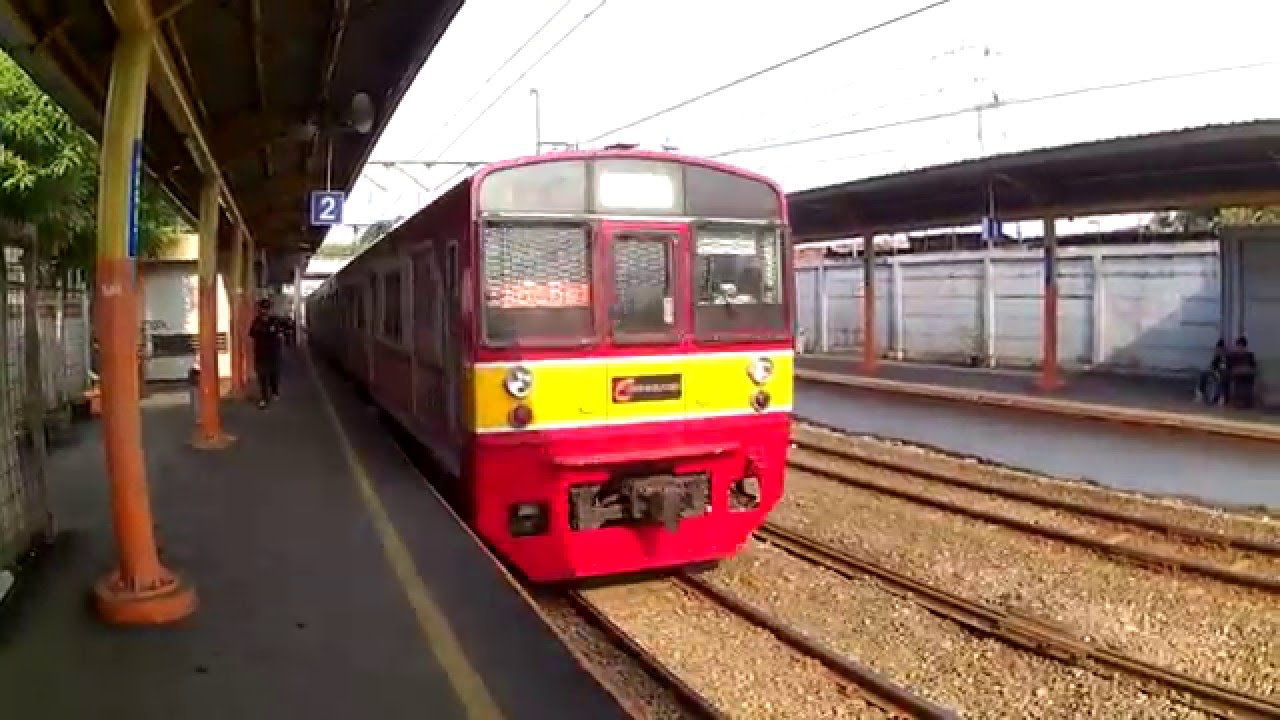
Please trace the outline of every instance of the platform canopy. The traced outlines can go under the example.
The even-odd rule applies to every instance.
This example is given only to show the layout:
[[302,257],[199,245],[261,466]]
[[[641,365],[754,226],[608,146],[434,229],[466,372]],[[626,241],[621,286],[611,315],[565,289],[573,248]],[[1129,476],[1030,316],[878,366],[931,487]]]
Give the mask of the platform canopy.
[[860,235],[866,232],[892,232],[978,224],[993,198],[999,220],[1039,219],[1048,214],[1064,217],[1202,207],[1280,203],[1280,120],[1266,120],[1090,142],[972,160],[801,191],[789,196],[790,217],[797,242],[828,240]]
[[[162,35],[154,59],[145,127],[144,163],[189,213],[195,210],[203,174],[197,162],[203,145],[217,162],[225,181],[224,205],[231,219],[242,219],[257,244],[268,252],[269,281],[283,281],[301,256],[309,255],[322,240],[324,231],[309,227],[309,191],[325,189],[327,177],[333,189],[349,191],[394,109],[458,11],[463,0],[75,0],[0,0],[0,38],[6,50],[84,127],[100,138],[118,15],[123,6],[150,7]],[[372,99],[372,122],[359,123],[361,112],[352,113],[352,99],[360,92]]]

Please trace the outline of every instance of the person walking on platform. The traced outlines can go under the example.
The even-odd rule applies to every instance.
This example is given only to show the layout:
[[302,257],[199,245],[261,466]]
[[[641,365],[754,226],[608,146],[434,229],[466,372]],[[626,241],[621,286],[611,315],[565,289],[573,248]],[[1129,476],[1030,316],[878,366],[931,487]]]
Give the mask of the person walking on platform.
[[256,314],[249,331],[253,346],[256,373],[258,377],[259,393],[258,408],[265,408],[269,401],[279,397],[279,380],[282,338],[280,325],[269,313],[270,303],[265,299],[259,302]]

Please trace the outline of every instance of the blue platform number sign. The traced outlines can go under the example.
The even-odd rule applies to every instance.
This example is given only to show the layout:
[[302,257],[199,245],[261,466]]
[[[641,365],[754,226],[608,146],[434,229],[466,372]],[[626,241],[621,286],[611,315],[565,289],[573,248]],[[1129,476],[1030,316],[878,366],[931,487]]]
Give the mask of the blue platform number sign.
[[313,191],[310,196],[310,225],[315,226],[330,226],[342,224],[345,195],[340,191]]
[[127,228],[127,257],[136,258],[138,254],[139,218],[139,201],[142,143],[141,139],[134,139],[130,164],[130,183],[128,203]]

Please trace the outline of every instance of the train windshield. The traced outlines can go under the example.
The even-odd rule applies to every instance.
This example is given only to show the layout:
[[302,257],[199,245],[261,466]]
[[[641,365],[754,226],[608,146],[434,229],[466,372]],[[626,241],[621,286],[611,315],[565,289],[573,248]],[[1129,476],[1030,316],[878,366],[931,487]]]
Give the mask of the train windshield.
[[484,276],[485,280],[483,323],[486,342],[492,346],[539,345],[573,345],[588,342],[594,337],[593,323],[589,229],[584,223],[534,223],[520,224],[490,223],[485,225],[483,237]]
[[693,286],[695,333],[699,339],[716,339],[763,333],[785,335],[787,330],[782,269],[781,237],[778,229],[770,227],[715,225],[697,227],[694,236]]

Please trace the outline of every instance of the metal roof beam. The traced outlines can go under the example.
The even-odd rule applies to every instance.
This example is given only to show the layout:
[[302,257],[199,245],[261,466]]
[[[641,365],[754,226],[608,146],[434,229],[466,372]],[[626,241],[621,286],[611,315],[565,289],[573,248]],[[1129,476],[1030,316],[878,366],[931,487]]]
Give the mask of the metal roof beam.
[[[153,32],[153,66],[149,84],[166,115],[187,141],[187,149],[203,173],[208,174],[218,185],[220,195],[233,221],[242,228],[247,237],[251,237],[249,229],[244,226],[244,219],[208,143],[196,109],[184,86],[162,33]],[[145,32],[156,28],[156,20],[152,13],[149,0],[105,0],[107,8],[121,33]]]

